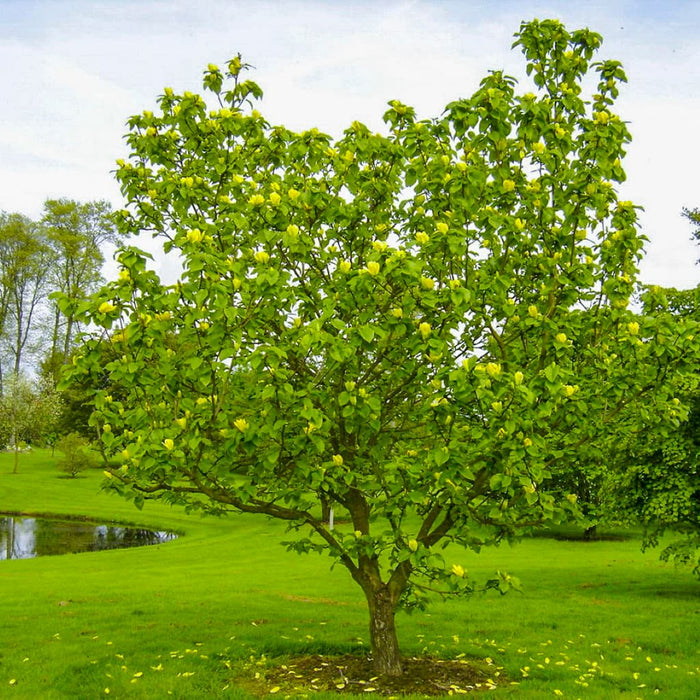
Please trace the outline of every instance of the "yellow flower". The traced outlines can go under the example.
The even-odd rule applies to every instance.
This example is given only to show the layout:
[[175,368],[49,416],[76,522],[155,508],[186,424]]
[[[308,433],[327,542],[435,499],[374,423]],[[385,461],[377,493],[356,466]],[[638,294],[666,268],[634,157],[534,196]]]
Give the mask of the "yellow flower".
[[98,311],[105,314],[114,311],[117,307],[109,301],[105,301],[98,307]]
[[465,576],[465,571],[463,567],[461,565],[457,564],[453,564],[451,570],[452,574],[461,578]]
[[345,150],[347,151],[343,154],[343,158],[346,162],[351,163],[354,159],[355,157],[353,152],[349,150]]
[[351,263],[348,261],[344,260],[339,263],[339,268],[341,272],[345,273],[349,272],[351,268]]
[[391,310],[391,313],[395,318],[399,319],[403,317],[403,309],[398,307],[396,307]]
[[239,431],[243,433],[249,428],[249,424],[247,420],[243,418],[239,418],[234,421],[234,425]]
[[503,405],[501,401],[493,401],[491,405],[493,410],[498,413],[499,413],[503,410]]
[[449,225],[443,222],[438,222],[436,225],[436,229],[437,229],[439,233],[444,234],[449,230]]
[[187,423],[187,419],[184,417],[183,417],[176,419],[176,421],[175,421],[181,429],[185,428]]
[[424,339],[425,339],[431,334],[432,330],[430,324],[426,322],[422,322],[419,326],[419,331]]
[[131,280],[131,276],[129,270],[124,268],[120,270],[118,277],[119,281],[123,282],[127,282]]
[[539,310],[538,309],[535,305],[530,305],[528,308],[528,313],[531,317],[535,318],[539,318],[540,314]]
[[167,438],[163,440],[163,443],[164,447],[168,450],[172,450],[174,447],[174,442],[171,438]]
[[422,245],[427,243],[429,241],[429,237],[428,234],[423,231],[419,231],[416,235],[416,239],[418,243]]
[[516,218],[514,224],[515,224],[515,228],[519,231],[523,231],[524,230],[526,226],[526,222],[520,218]]
[[555,337],[556,341],[559,343],[563,344],[567,342],[567,337],[565,333],[558,333]]
[[370,275],[375,276],[379,273],[380,269],[380,264],[375,261],[371,261],[367,263],[366,270]]
[[515,183],[514,181],[509,179],[505,179],[502,184],[503,191],[506,192],[512,192],[515,188]]
[[485,368],[487,373],[492,377],[495,377],[501,374],[502,369],[500,364],[491,362],[487,363]]
[[264,203],[265,199],[263,195],[258,194],[254,194],[249,198],[248,202],[253,206],[258,206]]
[[384,252],[387,248],[388,246],[386,242],[382,241],[373,241],[372,246],[375,251],[380,252]]
[[297,237],[299,233],[299,228],[298,226],[294,224],[290,224],[287,228],[286,230],[289,235],[293,238]]
[[540,155],[546,150],[546,148],[544,144],[540,142],[535,142],[532,146],[533,151],[537,154]]
[[529,437],[525,437],[523,441],[523,444],[525,448],[532,446],[533,442]]
[[257,251],[254,255],[255,260],[259,263],[264,264],[270,261],[270,256],[267,252],[263,250],[264,251]]
[[202,231],[196,228],[188,231],[186,235],[188,241],[193,243],[197,243],[203,241],[204,235]]
[[294,188],[290,188],[287,193],[289,198],[292,200],[294,200],[300,196],[300,192]]
[[413,539],[408,540],[408,545],[411,550],[411,551],[415,552],[418,548],[418,544],[417,540]]
[[563,390],[565,396],[570,397],[575,393],[577,392],[579,388],[578,385],[564,385]]
[[595,122],[599,124],[604,125],[608,123],[610,116],[608,112],[604,111],[599,111],[595,113],[594,118]]
[[628,332],[632,335],[637,335],[639,332],[639,323],[634,321],[633,322],[629,322],[627,325]]
[[421,277],[421,286],[426,290],[431,290],[434,288],[435,284],[434,280],[425,277]]
[[344,461],[342,455],[336,454],[335,453],[332,457],[332,462],[334,465],[339,467],[343,465]]
[[524,379],[524,375],[521,371],[516,371],[513,376],[515,384],[518,385],[522,384],[522,383]]
[[281,202],[281,197],[278,193],[273,191],[270,195],[269,197],[269,201],[271,205],[276,206]]

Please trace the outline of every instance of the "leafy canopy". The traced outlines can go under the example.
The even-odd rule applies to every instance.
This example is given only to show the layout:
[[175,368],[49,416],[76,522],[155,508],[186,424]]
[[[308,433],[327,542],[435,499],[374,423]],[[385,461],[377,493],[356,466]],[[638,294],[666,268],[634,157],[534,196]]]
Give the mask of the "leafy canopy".
[[[157,113],[146,111],[129,120],[131,156],[116,171],[129,208],[118,213],[118,226],[125,235],[149,230],[183,266],[178,282],[165,285],[147,265],[147,254],[131,246],[121,249],[119,279],[106,285],[82,312],[104,335],[87,341],[73,369],[73,378],[102,377],[93,420],[109,465],[110,485],[136,502],[155,497],[211,512],[235,510],[267,514],[303,528],[291,547],[324,550],[343,563],[365,591],[389,590],[391,601],[422,599],[417,573],[457,591],[473,589],[462,563],[443,559],[434,545],[452,541],[475,548],[572,510],[574,499],[548,491],[550,476],[592,442],[611,445],[622,429],[683,418],[665,381],[664,368],[677,359],[678,335],[661,343],[652,319],[639,319],[628,309],[643,245],[634,204],[618,200],[616,186],[626,178],[621,163],[630,135],[612,108],[625,75],[618,61],[592,62],[601,37],[588,29],[569,33],[557,21],[523,23],[516,39],[537,92],[519,93],[515,81],[497,70],[486,76],[473,96],[451,102],[439,118],[419,120],[411,107],[394,100],[384,116],[388,131],[381,135],[354,121],[337,141],[313,128],[300,134],[268,123],[256,108],[262,90],[245,76],[240,56],[204,72],[204,87],[213,99],[165,88]],[[332,506],[352,524],[331,530],[320,511]],[[590,69],[598,76],[595,94],[584,92]],[[114,348],[114,359],[102,364],[104,339]]]

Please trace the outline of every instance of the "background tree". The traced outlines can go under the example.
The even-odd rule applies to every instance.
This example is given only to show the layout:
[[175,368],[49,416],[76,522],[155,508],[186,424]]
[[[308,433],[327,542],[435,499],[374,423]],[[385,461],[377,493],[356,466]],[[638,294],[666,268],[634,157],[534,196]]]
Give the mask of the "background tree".
[[[645,546],[658,546],[666,532],[674,533],[677,537],[670,542],[666,542],[661,554],[662,559],[671,559],[681,564],[691,564],[700,577],[700,391],[698,387],[700,368],[697,362],[685,372],[676,376],[676,406],[672,410],[685,419],[675,431],[659,434],[653,430],[623,441],[620,457],[611,472],[610,492],[618,517],[623,516],[646,527]],[[642,298],[644,313],[654,315],[660,324],[670,328],[687,321],[696,322],[700,319],[700,286],[690,290],[663,289],[658,287],[648,287]],[[664,341],[669,342],[673,339],[668,335]]]
[[32,435],[40,437],[51,429],[61,410],[60,397],[51,387],[39,385],[22,373],[13,373],[6,377],[0,402],[0,421],[5,431],[14,455],[13,473],[18,473],[19,455],[23,446]]
[[[602,39],[588,29],[569,33],[555,20],[524,24],[516,38],[539,93],[516,94],[514,80],[497,71],[487,76],[472,97],[454,101],[438,119],[417,121],[413,109],[394,100],[385,116],[389,134],[377,135],[355,121],[337,142],[314,129],[300,134],[268,125],[252,104],[262,91],[243,77],[240,58],[233,59],[225,72],[210,64],[203,82],[219,104],[211,111],[201,96],[165,89],[158,114],[147,111],[129,120],[131,156],[116,173],[130,207],[117,215],[123,233],[150,231],[184,262],[180,281],[164,286],[139,250],[125,247],[118,256],[123,270],[88,303],[78,304],[83,320],[104,328],[104,337],[87,341],[70,373],[73,381],[105,384],[94,392],[96,425],[115,489],[138,504],[151,497],[214,513],[242,511],[286,519],[298,535],[288,546],[301,552],[323,551],[345,566],[368,600],[373,661],[378,673],[402,673],[394,616],[399,604],[421,606],[430,590],[464,595],[476,590],[456,549],[438,550],[451,542],[474,550],[570,512],[576,498],[559,495],[551,477],[594,440],[604,449],[631,425],[669,428],[674,387],[667,379],[696,351],[690,330],[678,327],[672,344],[658,345],[653,317],[641,325],[627,308],[642,250],[634,205],[616,198],[628,130],[611,108],[625,75],[618,61],[590,62]],[[321,515],[323,503],[346,512],[351,524],[331,530]],[[599,76],[596,94],[583,94],[590,65]],[[502,573],[486,585],[506,591],[513,579]],[[108,336],[118,356],[105,364],[102,348]],[[653,413],[639,402],[654,395]]]
[[[44,204],[44,212],[41,222],[53,255],[53,259],[50,271],[50,284],[52,289],[73,300],[85,299],[103,283],[102,268],[104,261],[103,247],[107,243],[116,243],[117,237],[111,218],[111,205],[105,201],[82,203],[67,199],[48,200]],[[69,310],[63,315],[54,301],[53,306],[53,322],[49,355],[57,369],[68,358],[77,329],[75,316]]]
[[41,228],[26,217],[18,214],[2,214],[0,220],[0,332],[4,347],[10,359],[9,366],[11,372],[18,373],[22,370],[27,350],[36,351],[31,342],[37,339],[37,317],[48,294],[47,278],[51,267],[49,249]]
[[700,242],[700,208],[691,209],[685,208],[683,210],[683,215],[691,224],[695,228],[692,232],[692,236],[696,241]]

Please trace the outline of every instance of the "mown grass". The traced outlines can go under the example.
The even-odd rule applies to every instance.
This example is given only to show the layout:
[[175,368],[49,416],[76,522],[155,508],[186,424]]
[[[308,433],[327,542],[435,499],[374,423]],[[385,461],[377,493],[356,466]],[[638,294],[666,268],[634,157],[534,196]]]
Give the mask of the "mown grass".
[[[19,474],[13,476],[11,455],[0,455],[0,510],[80,515],[185,532],[182,538],[160,546],[0,563],[0,698],[146,698],[251,697],[247,679],[300,653],[336,654],[367,649],[366,612],[361,593],[341,568],[330,571],[327,558],[289,554],[278,543],[285,538],[284,525],[258,517],[203,518],[149,502],[142,512],[114,496],[98,492],[101,472],[95,470],[77,479],[64,479],[47,451],[22,455]],[[660,563],[655,552],[641,553],[638,540],[582,542],[537,538],[477,554],[450,552],[479,580],[502,568],[521,578],[523,594],[479,596],[467,601],[438,603],[425,614],[398,617],[399,632],[405,654],[476,657],[488,666],[495,688],[484,692],[493,698],[666,698],[695,700],[700,694],[700,586],[690,573]]]

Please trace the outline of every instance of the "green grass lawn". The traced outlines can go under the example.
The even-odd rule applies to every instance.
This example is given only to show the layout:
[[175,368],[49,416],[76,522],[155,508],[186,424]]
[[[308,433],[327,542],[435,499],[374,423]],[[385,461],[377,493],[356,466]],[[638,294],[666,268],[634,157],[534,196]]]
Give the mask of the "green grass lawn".
[[[12,475],[12,455],[0,454],[0,511],[73,514],[185,532],[182,538],[160,546],[0,562],[0,698],[148,698],[251,697],[246,679],[298,653],[342,653],[367,649],[366,612],[361,592],[342,569],[329,570],[329,559],[287,553],[278,543],[285,538],[284,525],[258,517],[202,518],[157,504],[147,504],[142,512],[117,497],[99,492],[100,470],[74,480],[62,477],[49,453],[39,450],[21,457],[19,474]],[[470,600],[437,604],[426,613],[397,618],[404,653],[481,658],[498,687],[483,692],[492,698],[663,698],[696,700],[700,695],[700,586],[690,573],[659,562],[656,552],[640,553],[639,540],[580,542],[535,538],[479,554],[452,552],[479,580],[502,568],[521,578],[523,594],[477,596]]]

